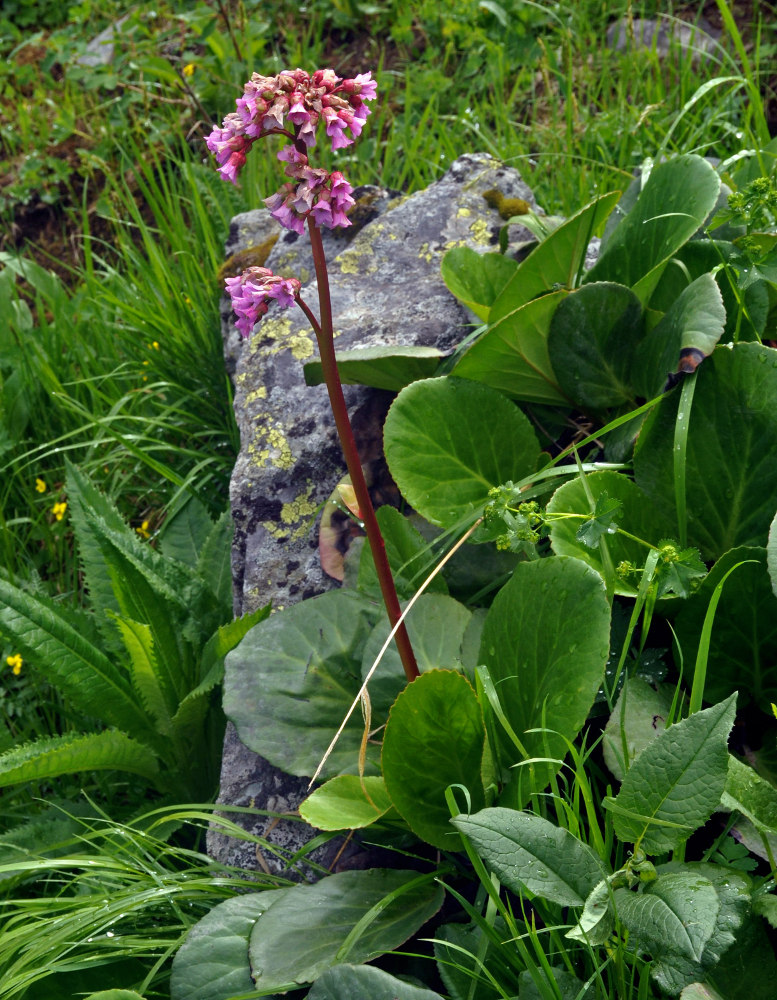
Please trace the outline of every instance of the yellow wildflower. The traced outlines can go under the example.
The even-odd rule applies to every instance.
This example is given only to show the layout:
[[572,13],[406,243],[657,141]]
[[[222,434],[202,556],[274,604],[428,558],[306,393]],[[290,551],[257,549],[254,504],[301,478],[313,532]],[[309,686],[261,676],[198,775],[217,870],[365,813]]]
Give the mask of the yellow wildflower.
[[46,484],[44,480],[40,478],[36,478],[35,483],[35,488],[37,492],[42,494],[46,492],[47,488]]
[[182,71],[185,76],[190,77],[194,74],[195,70],[195,64],[189,63],[184,66]]
[[160,350],[160,346],[158,342],[153,340],[151,347],[156,350]]
[[136,527],[135,530],[142,538],[147,539],[150,537],[150,530],[149,532],[150,520],[144,520],[139,527]]
[[12,673],[17,677],[21,672],[23,661],[21,655],[17,653],[6,658],[6,664],[12,668]]
[[65,513],[67,509],[67,502],[58,502],[53,505],[52,510],[53,515],[57,521],[61,521],[64,517]]

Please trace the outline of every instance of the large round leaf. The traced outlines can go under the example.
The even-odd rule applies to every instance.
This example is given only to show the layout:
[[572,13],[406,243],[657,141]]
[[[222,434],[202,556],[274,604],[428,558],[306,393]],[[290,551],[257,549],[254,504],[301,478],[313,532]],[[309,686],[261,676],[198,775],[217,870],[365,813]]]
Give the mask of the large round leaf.
[[223,1000],[253,990],[254,984],[250,973],[248,946],[250,934],[261,915],[288,890],[277,890],[237,896],[217,905],[191,929],[173,961],[170,984],[171,1000]]
[[320,830],[333,831],[364,828],[375,822],[391,809],[392,803],[385,789],[383,777],[346,774],[334,777],[315,790],[299,807],[300,814],[307,823]]
[[[584,483],[580,478],[570,480],[557,489],[547,507],[549,513],[590,514],[591,508],[585,489],[586,483],[595,502],[605,492],[610,499],[618,500],[622,505],[622,514],[614,519],[617,526],[645,541],[656,545],[664,533],[662,526],[655,518],[652,506],[643,492],[626,475],[603,469],[588,475]],[[602,559],[599,547],[589,547],[576,537],[581,520],[572,518],[551,521],[550,535],[552,547],[557,554],[574,556],[586,562],[603,575]],[[649,548],[617,532],[606,536],[606,544],[614,566],[629,561],[636,567],[643,567]],[[617,578],[615,590],[618,594],[633,596],[637,588],[627,579]]]
[[[715,559],[736,545],[764,545],[774,512],[777,489],[777,406],[777,351],[753,342],[733,346],[719,346],[699,369],[688,429],[685,475],[689,544],[700,548],[705,559]],[[663,400],[639,437],[634,460],[635,480],[654,505],[658,516],[665,520],[668,535],[677,535],[673,451],[679,394],[676,390]]]
[[455,375],[488,385],[515,399],[539,403],[569,405],[570,401],[559,388],[548,352],[548,334],[554,314],[567,293],[558,291],[527,302],[492,325],[463,355],[452,371]]
[[633,288],[643,303],[648,301],[668,260],[700,227],[715,206],[720,188],[720,179],[710,164],[701,157],[693,154],[680,156],[654,167],[635,204],[609,237],[602,255],[586,277],[586,281],[613,281]]
[[681,352],[692,351],[691,360],[697,364],[711,353],[723,334],[726,321],[726,313],[719,288],[712,274],[703,274],[685,288],[658,324],[643,340],[636,352],[634,368],[634,384],[641,395],[651,398],[661,392],[669,373],[677,370]]
[[[285,771],[296,776],[312,776],[362,684],[360,670],[363,646],[375,621],[376,609],[370,602],[355,593],[343,590],[328,593],[275,613],[252,629],[225,660],[224,711],[237,727],[242,743]],[[357,760],[362,731],[361,713],[355,713],[322,772],[325,778],[352,766]]]
[[338,965],[326,971],[315,983],[308,994],[306,1000],[386,1000],[443,1000],[438,993],[405,982],[380,969],[370,966]]
[[[472,614],[465,606],[452,598],[442,594],[423,594],[417,601],[406,620],[408,634],[421,672],[437,668],[458,669],[461,663],[463,639]],[[373,725],[384,721],[392,704],[407,684],[396,644],[392,642],[372,676],[368,688],[373,710]],[[390,630],[388,620],[385,615],[375,627],[364,648],[362,664],[362,676],[366,678]]]
[[[609,654],[610,610],[601,576],[583,562],[570,557],[561,556],[518,564],[513,576],[495,598],[484,625],[479,662],[486,664],[506,719],[530,757],[563,759],[568,750],[564,737],[574,740],[583,726],[601,683]],[[523,805],[531,791],[543,788],[559,765],[535,763],[533,781],[526,780],[528,768],[519,768],[517,774],[525,776],[515,802]],[[521,754],[497,723],[505,764],[521,761]],[[546,732],[527,732],[544,726]]]
[[630,381],[634,352],[643,332],[642,306],[636,295],[628,287],[610,282],[602,282],[583,286],[560,303],[551,320],[548,343],[550,361],[562,392],[578,406],[589,413],[633,402],[635,393]]
[[694,662],[708,605],[714,591],[727,572],[740,563],[723,585],[722,597],[716,609],[709,650],[705,694],[706,700],[717,701],[736,691],[740,692],[743,704],[750,698],[766,710],[771,701],[777,701],[777,599],[772,589],[767,567],[766,551],[762,548],[742,546],[727,552],[718,560],[698,591],[684,606],[674,625],[686,664]]
[[519,480],[535,470],[540,450],[535,434],[527,418],[499,392],[477,383],[448,377],[415,382],[400,393],[390,409],[384,428],[384,449],[391,473],[403,494],[415,509],[434,524],[449,528],[475,516],[486,502],[489,490],[509,480]]
[[501,291],[513,276],[519,265],[515,260],[498,253],[478,253],[468,246],[452,248],[443,258],[441,266],[441,275],[448,289],[483,321],[487,321],[491,307]]
[[440,849],[455,850],[460,848],[459,837],[450,822],[450,812],[444,793],[450,784],[463,784],[469,791],[472,811],[481,809],[485,802],[481,774],[485,737],[483,717],[475,692],[465,677],[453,671],[433,670],[420,676],[406,687],[393,706],[384,734],[382,764],[386,788],[396,808],[417,835]]
[[[348,871],[332,875],[313,885],[300,885],[288,890],[257,922],[249,942],[249,955],[257,989],[285,991],[295,985],[313,982],[326,970],[342,962],[362,963],[398,947],[439,910],[443,900],[443,889],[433,880],[414,871],[371,869],[364,871]],[[356,927],[370,913],[366,922],[353,937],[349,937]]]

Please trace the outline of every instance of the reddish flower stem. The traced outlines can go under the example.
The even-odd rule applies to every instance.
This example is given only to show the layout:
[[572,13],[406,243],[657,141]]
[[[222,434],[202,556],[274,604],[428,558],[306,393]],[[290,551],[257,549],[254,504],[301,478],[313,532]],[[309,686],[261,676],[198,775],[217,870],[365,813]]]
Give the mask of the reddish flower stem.
[[[296,299],[310,321],[316,335],[323,372],[338,435],[374,561],[381,590],[391,626],[395,626],[402,614],[383,540],[364,476],[344,397],[335,355],[331,304],[328,274],[320,229],[309,216],[308,224],[318,287],[321,322],[317,322],[315,317],[301,299]],[[413,680],[420,674],[404,623],[397,630],[395,639],[408,682]]]

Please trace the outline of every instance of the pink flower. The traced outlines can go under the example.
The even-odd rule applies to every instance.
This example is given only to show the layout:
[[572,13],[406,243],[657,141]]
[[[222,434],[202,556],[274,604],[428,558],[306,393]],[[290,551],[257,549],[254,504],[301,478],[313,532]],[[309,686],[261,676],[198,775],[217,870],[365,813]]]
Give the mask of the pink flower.
[[262,267],[250,267],[239,276],[225,279],[225,285],[232,301],[232,308],[238,317],[236,327],[244,338],[248,338],[257,320],[267,312],[269,300],[275,299],[283,309],[293,305],[300,290],[300,282],[295,278],[285,279]]

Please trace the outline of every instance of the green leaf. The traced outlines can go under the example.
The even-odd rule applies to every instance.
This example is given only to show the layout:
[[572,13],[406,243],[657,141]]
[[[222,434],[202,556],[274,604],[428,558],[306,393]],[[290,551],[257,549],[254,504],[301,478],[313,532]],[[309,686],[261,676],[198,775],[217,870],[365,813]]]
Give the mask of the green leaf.
[[[566,741],[574,739],[582,729],[601,683],[609,653],[610,610],[601,577],[578,559],[560,556],[518,564],[511,579],[498,593],[488,613],[483,630],[479,661],[488,667],[504,713],[530,758],[564,759],[568,749]],[[518,801],[523,805],[531,791],[543,789],[560,764],[537,763],[517,768],[513,781],[522,779]],[[507,764],[523,759],[505,732],[500,732],[500,751]],[[527,732],[543,727],[547,732]]]
[[[452,1000],[494,1000],[494,989],[482,973],[478,959],[486,961],[486,950],[492,946],[492,942],[486,939],[484,929],[476,924],[447,923],[437,929],[434,941],[434,955],[440,977]],[[501,917],[496,917],[493,932],[505,939],[509,934]],[[478,981],[471,994],[474,979]]]
[[[438,557],[421,534],[406,517],[392,506],[381,506],[375,513],[380,527],[398,595],[402,599],[410,599],[432,570]],[[374,562],[369,545],[364,545],[360,557],[357,586],[362,593],[377,599],[382,599]],[[441,574],[438,574],[429,586],[428,591],[447,593],[447,586]]]
[[480,254],[468,247],[456,247],[444,255],[441,266],[442,278],[451,293],[455,296],[484,322],[487,322],[491,307],[498,296],[518,268],[517,262],[498,253],[488,253]]
[[564,937],[586,943],[592,946],[603,945],[608,941],[613,931],[615,923],[615,914],[612,898],[612,890],[608,879],[599,882],[586,899],[582,913],[577,923]]
[[361,966],[342,964],[326,970],[316,981],[307,996],[306,1000],[387,1000],[443,1000],[438,993],[405,982],[380,969],[370,966]]
[[677,636],[685,656],[692,658],[696,653],[708,604],[714,591],[727,572],[738,563],[742,563],[725,583],[721,600],[716,609],[708,658],[705,697],[711,700],[720,700],[735,691],[741,692],[743,705],[749,698],[766,709],[770,701],[777,701],[777,600],[772,589],[767,569],[767,554],[763,548],[741,546],[725,553],[715,564],[698,591],[685,605],[676,619]]
[[223,675],[223,661],[227,654],[233,650],[252,627],[269,617],[272,606],[268,604],[231,621],[219,627],[204,646],[200,658],[200,685],[207,684],[208,688],[222,681]]
[[183,563],[193,568],[196,567],[199,554],[208,536],[214,525],[203,503],[192,495],[178,508],[172,516],[167,518],[160,533],[159,546],[165,556]]
[[588,896],[607,875],[604,865],[596,853],[567,830],[557,826],[540,816],[502,807],[491,807],[469,816],[457,816],[452,822],[469,840],[480,857],[508,888],[515,892],[527,892],[563,906],[583,906]]
[[538,403],[570,405],[570,402],[560,389],[549,358],[548,339],[552,317],[568,293],[561,291],[546,295],[526,303],[493,324],[463,353],[453,370],[454,375],[485,384],[515,399]]
[[676,157],[653,168],[633,207],[609,237],[601,257],[585,277],[586,282],[613,281],[633,289],[644,304],[648,301],[669,259],[702,225],[715,206],[720,188],[720,180],[711,165],[700,156],[691,154]]
[[459,839],[450,822],[450,813],[444,794],[451,784],[462,784],[469,792],[471,810],[483,807],[485,799],[481,775],[485,738],[485,729],[481,709],[473,688],[463,675],[449,670],[432,670],[421,675],[406,687],[393,705],[384,734],[382,753],[382,768],[387,791],[396,808],[417,836],[443,850],[459,850]]
[[155,728],[160,734],[168,737],[172,736],[172,713],[167,705],[159,679],[151,630],[149,626],[115,615],[114,619],[129,659],[128,670],[132,683],[145,710],[149,717],[154,720]]
[[777,789],[758,775],[752,768],[729,755],[727,778],[720,803],[721,808],[728,811],[737,811],[750,820],[759,831],[768,834],[777,833]]
[[252,933],[249,945],[249,956],[257,989],[283,991],[296,985],[313,982],[329,968],[342,963],[361,964],[398,947],[440,909],[444,890],[429,877],[411,871],[372,869],[364,871],[348,871],[332,875],[313,885],[300,885],[289,890],[263,914]]
[[170,982],[171,1000],[225,1000],[239,994],[251,992],[255,988],[251,974],[248,956],[249,938],[254,926],[266,911],[290,890],[281,889],[236,896],[217,905],[192,927],[173,960]]
[[84,514],[87,510],[99,515],[110,528],[118,532],[130,531],[117,509],[95,485],[92,480],[66,459],[66,489],[71,520],[75,532],[80,560],[84,575],[84,581],[89,593],[91,607],[99,614],[108,611],[118,612],[119,606],[114,595],[109,574],[107,570],[98,539],[94,535]]
[[[669,717],[674,690],[672,685],[661,685],[657,690],[641,677],[629,677],[623,687],[605,728],[602,744],[605,763],[617,780],[622,781],[625,773],[646,746],[664,730]],[[628,759],[624,763],[624,740]]]
[[509,480],[519,480],[536,469],[540,448],[529,420],[501,394],[485,386],[460,379],[448,377],[417,382],[403,390],[391,406],[384,427],[384,450],[391,473],[408,502],[433,524],[450,527],[478,514],[486,501],[490,489]]
[[754,898],[753,903],[753,911],[764,918],[773,929],[777,929],[777,897],[772,894],[763,894]]
[[[374,622],[376,612],[372,603],[354,593],[340,589],[279,611],[253,627],[225,660],[224,712],[236,724],[242,743],[288,773],[298,776],[312,775],[361,686],[361,658],[364,644]],[[326,778],[356,765],[362,732],[362,719],[357,711],[351,718],[323,773]]]
[[115,730],[106,730],[96,733],[45,737],[18,746],[0,755],[0,788],[26,782],[39,782],[66,774],[95,770],[120,770],[140,775],[154,784],[160,779],[157,758],[148,747]]
[[640,948],[650,952],[655,960],[674,954],[696,963],[700,962],[706,945],[714,932],[720,907],[718,896],[711,882],[694,873],[676,872],[663,874],[647,885],[643,892],[636,893],[626,889],[615,889],[614,897],[618,918],[636,939]]
[[[557,489],[547,506],[547,511],[552,514],[569,513],[590,516],[590,506],[585,485],[597,503],[603,495],[618,503],[622,509],[617,525],[636,537],[655,544],[662,530],[662,525],[655,517],[652,507],[644,493],[625,475],[609,470],[603,470],[586,475],[585,482],[579,477],[570,480]],[[582,560],[604,577],[601,552],[582,543],[577,534],[580,518],[565,519],[551,520],[550,537],[553,550],[560,555],[574,556]],[[615,567],[623,563],[641,569],[650,550],[627,536],[617,532],[606,537],[607,550]],[[618,575],[615,580],[615,592],[629,596],[636,595],[639,583],[639,577]]]
[[772,590],[777,598],[777,513],[771,523],[767,543],[767,564]]
[[69,622],[62,608],[42,595],[34,596],[0,579],[0,630],[22,654],[24,658],[36,664],[36,669],[79,709],[138,736],[150,729],[149,721],[135,697],[128,682],[98,647]]
[[623,511],[622,505],[618,499],[610,498],[604,490],[596,500],[594,511],[589,516],[581,525],[576,532],[576,539],[589,548],[598,547],[600,541],[605,535],[615,533],[618,526],[615,522],[621,519]]
[[[718,897],[718,905],[713,932],[707,940],[700,958],[694,959],[668,947],[662,955],[655,955],[651,973],[662,989],[675,996],[683,987],[696,981],[715,978],[715,967],[736,943],[750,907],[750,879],[742,872],[721,865],[701,862],[687,863],[671,862],[656,868],[658,877],[650,886],[648,892],[668,877],[680,876],[693,882],[698,881],[712,885]],[[688,931],[698,935],[698,927],[689,923]]]
[[[688,432],[685,474],[688,516],[688,543],[699,548],[705,560],[713,560],[737,545],[764,545],[774,513],[774,498],[777,494],[777,464],[771,460],[777,449],[777,412],[771,402],[777,397],[777,351],[759,344],[741,343],[733,347],[719,346],[693,377],[697,380]],[[673,461],[673,450],[679,393],[672,392],[660,402],[638,439],[634,460],[636,482],[648,496],[657,514],[668,525],[677,524]]]
[[90,994],[85,1000],[145,1000],[142,996],[133,990],[117,989],[109,989]]
[[725,952],[715,968],[709,973],[709,980],[726,1000],[774,1000],[775,983],[777,979],[777,961],[773,945],[766,933],[762,920],[756,917],[742,919],[735,941]]
[[494,303],[488,320],[494,324],[530,301],[559,285],[569,289],[573,288],[581,272],[588,244],[612,210],[619,197],[620,192],[610,192],[598,197],[580,210],[543,240],[521,264],[510,281]]
[[665,730],[646,746],[625,776],[620,791],[615,800],[604,800],[613,809],[615,831],[620,840],[639,845],[647,854],[660,854],[676,848],[709,819],[718,804],[725,785],[728,765],[727,739],[734,720],[736,696],[732,696],[725,701],[690,717]]
[[649,332],[637,349],[633,367],[633,383],[640,395],[651,398],[659,394],[666,384],[668,373],[678,371],[693,371],[702,360],[709,356],[723,335],[726,321],[726,314],[721,293],[712,274],[704,274],[687,286],[666,313],[662,320]]
[[227,618],[231,614],[233,598],[233,585],[231,559],[231,554],[234,525],[229,511],[224,511],[217,521],[213,523],[200,551],[196,564],[197,575],[203,580],[210,591],[217,599]]
[[365,828],[380,819],[393,805],[386,790],[384,778],[376,776],[361,776],[348,774],[334,777],[312,793],[299,807],[300,814],[305,821],[317,829],[328,831]]
[[[593,995],[590,988],[584,990],[582,982],[564,966],[550,966],[541,973],[538,968],[530,971],[524,971],[520,973],[518,978],[520,986],[520,1000],[545,1000],[550,996],[560,996],[562,1000],[585,1000]],[[556,992],[552,994],[547,991],[551,982],[555,983]]]
[[[415,381],[432,377],[446,353],[434,347],[409,345],[391,345],[338,351],[337,360],[341,383],[346,384],[360,384],[374,388],[396,392]],[[321,361],[310,361],[303,366],[305,381],[309,387],[324,383]]]
[[680,994],[680,1000],[726,1000],[710,986],[698,983],[694,983],[685,987]]
[[[460,669],[464,636],[472,615],[464,605],[445,595],[439,594],[422,594],[405,622],[420,672],[438,668]],[[372,676],[368,688],[373,710],[373,726],[384,721],[392,704],[407,684],[396,644],[392,642]],[[387,616],[384,615],[371,634],[364,648],[362,663],[362,677],[366,678],[390,630]]]
[[559,386],[565,396],[586,412],[595,413],[627,403],[633,405],[636,394],[632,385],[632,367],[635,351],[643,334],[642,305],[634,292],[620,284],[600,282],[585,285],[562,301],[553,315],[548,336],[548,354]]

